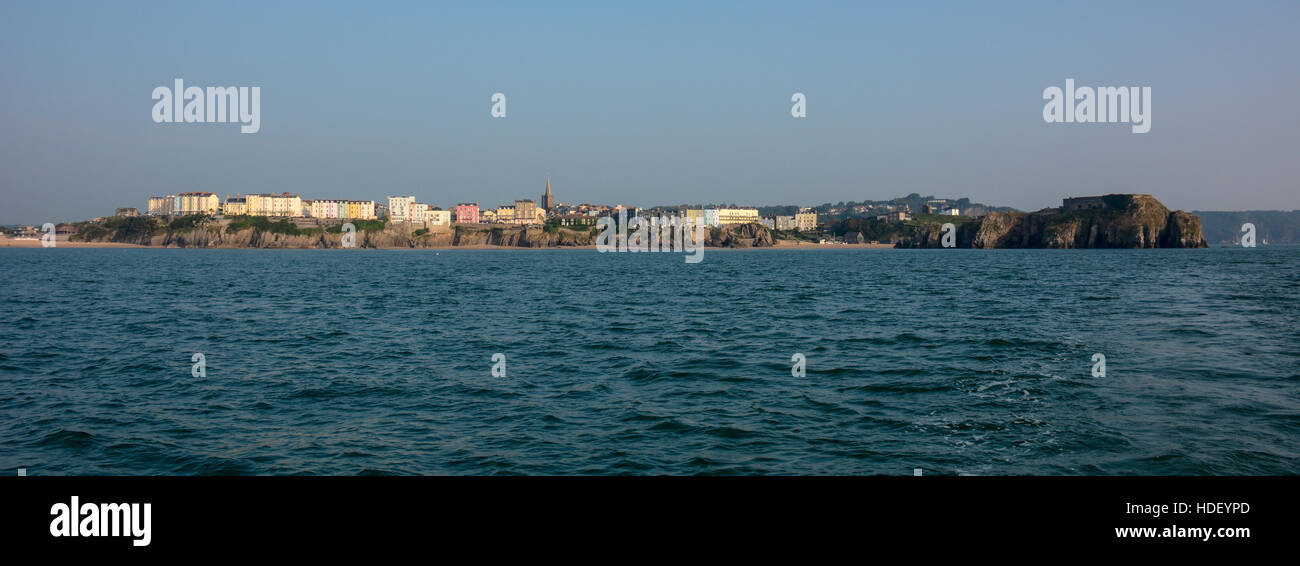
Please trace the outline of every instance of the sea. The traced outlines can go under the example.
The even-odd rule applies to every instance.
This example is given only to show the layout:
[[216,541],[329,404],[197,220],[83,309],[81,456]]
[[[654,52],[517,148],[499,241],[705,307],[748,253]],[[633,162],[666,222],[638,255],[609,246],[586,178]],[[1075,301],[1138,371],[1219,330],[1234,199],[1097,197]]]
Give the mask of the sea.
[[599,253],[592,249],[533,250],[0,249],[0,469],[32,475],[217,475],[524,474],[1029,475],[1289,475],[1300,471],[1300,246],[1127,250],[706,250],[702,263],[685,263],[683,254]]

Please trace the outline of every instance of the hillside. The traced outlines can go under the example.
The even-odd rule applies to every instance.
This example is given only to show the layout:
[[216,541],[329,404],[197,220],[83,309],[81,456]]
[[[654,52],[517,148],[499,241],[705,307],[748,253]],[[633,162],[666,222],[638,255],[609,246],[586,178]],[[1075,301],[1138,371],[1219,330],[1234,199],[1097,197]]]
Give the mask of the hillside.
[[1271,243],[1300,243],[1300,211],[1195,211],[1202,220],[1204,235],[1209,243],[1231,243],[1238,240],[1242,236],[1241,228],[1244,223],[1253,223],[1256,228],[1257,241],[1267,241]]

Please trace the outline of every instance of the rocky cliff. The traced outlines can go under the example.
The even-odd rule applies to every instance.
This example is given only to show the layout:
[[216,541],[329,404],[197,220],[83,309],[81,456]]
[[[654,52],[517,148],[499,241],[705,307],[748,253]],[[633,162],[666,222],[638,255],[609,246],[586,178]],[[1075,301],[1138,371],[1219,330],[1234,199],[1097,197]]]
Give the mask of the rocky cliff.
[[[343,234],[327,232],[318,228],[304,230],[284,228],[278,231],[248,228],[231,231],[225,222],[203,221],[180,230],[154,219],[140,218],[128,222],[117,220],[101,223],[84,223],[79,241],[108,241],[162,247],[205,248],[341,248]],[[356,246],[360,248],[443,248],[481,246],[530,248],[571,247],[594,246],[598,232],[593,229],[570,230],[565,228],[544,229],[540,226],[495,226],[459,225],[428,230],[414,230],[407,225],[389,224],[381,230],[357,230]],[[711,247],[767,247],[775,244],[771,232],[761,225],[750,224],[710,229],[705,245]]]
[[449,229],[442,229],[416,235],[411,231],[390,225],[385,230],[377,232],[358,233],[358,246],[370,248],[440,248],[474,246],[492,246],[534,248],[591,246],[595,244],[595,235],[586,230],[577,231],[561,228],[548,231],[539,226],[483,227],[459,225]]
[[[268,232],[255,229],[248,229],[230,232],[209,227],[204,227],[191,230],[171,231],[153,235],[147,245],[165,247],[197,248],[201,247],[222,248],[325,248],[342,247],[341,234],[320,233],[291,235]],[[358,241],[362,240],[359,233]]]
[[[936,222],[934,223],[926,223],[915,227],[911,234],[900,238],[894,247],[905,248],[942,248],[942,223]],[[968,219],[954,218],[952,222],[956,228],[955,247],[968,248],[979,225],[978,221],[972,221]]]
[[[160,221],[141,218],[128,222],[85,223],[77,240],[128,243],[148,246],[198,248],[343,248],[343,234],[319,229],[295,229],[265,230],[256,228],[228,229],[228,223],[207,221],[178,230]],[[535,248],[594,245],[594,235],[588,230],[575,231],[562,228],[547,230],[540,227],[495,227],[459,226],[416,231],[408,225],[390,225],[380,230],[357,230],[355,243],[358,248],[445,248],[461,246],[491,246]]]
[[[998,248],[1185,248],[1206,247],[1199,217],[1183,211],[1171,211],[1150,195],[1107,195],[1102,198],[1104,205],[1098,208],[1063,212],[1059,209],[1049,209],[1033,213],[993,212],[982,218],[959,225],[957,232],[957,247],[989,249]],[[898,243],[898,247],[940,247],[941,224],[919,226],[914,234]]]
[[705,247],[745,248],[750,247],[770,247],[775,245],[775,239],[767,228],[758,224],[745,224],[743,225],[732,225],[710,229],[708,237],[705,241]]

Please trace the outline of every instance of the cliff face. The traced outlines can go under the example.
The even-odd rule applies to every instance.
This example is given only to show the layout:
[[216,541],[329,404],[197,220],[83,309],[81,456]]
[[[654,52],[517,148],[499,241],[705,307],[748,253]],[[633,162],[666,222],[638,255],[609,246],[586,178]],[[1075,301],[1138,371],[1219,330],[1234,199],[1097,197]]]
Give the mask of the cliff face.
[[1043,223],[1039,216],[1017,213],[991,212],[978,222],[975,233],[972,238],[970,247],[987,249],[996,248],[1011,248],[1042,247],[1043,235]]
[[[913,233],[900,239],[894,246],[901,248],[941,248],[943,234],[942,223],[932,223],[916,227]],[[969,248],[973,239],[978,223],[968,221],[963,223],[953,223],[956,229],[955,240],[955,246],[961,248]]]
[[775,245],[775,241],[770,231],[764,226],[757,224],[746,224],[742,225],[732,225],[710,229],[708,237],[705,241],[705,247],[745,248],[750,247],[770,247]]
[[[389,224],[382,230],[357,230],[356,246],[360,248],[441,248],[483,246],[534,248],[594,246],[598,232],[591,229],[570,230],[563,228],[548,231],[539,226],[473,226],[459,225],[447,228],[435,228],[417,235],[409,226]],[[341,248],[343,234],[317,231],[298,234],[287,234],[251,228],[228,232],[225,224],[209,222],[184,230],[169,230],[166,225],[150,224],[148,228],[128,231],[97,226],[84,231],[86,241],[109,241],[163,247],[206,248]],[[771,232],[761,225],[750,224],[710,229],[705,245],[711,247],[764,247],[776,245]]]
[[[593,246],[596,238],[588,231],[571,231],[563,228],[550,232],[538,227],[470,227],[438,228],[419,234],[404,225],[389,225],[382,230],[374,231],[357,230],[356,235],[356,246],[360,248],[445,248],[461,246],[550,247]],[[318,231],[296,234],[287,234],[250,228],[230,232],[222,225],[211,223],[184,230],[172,230],[157,225],[153,231],[128,231],[97,228],[86,230],[83,240],[127,243],[160,247],[205,248],[343,248],[343,234]]]
[[342,247],[341,234],[286,235],[252,229],[242,230],[232,233],[214,229],[200,228],[192,230],[175,232],[169,231],[163,234],[153,235],[148,245],[164,247],[179,247],[192,248],[201,247],[224,248],[323,248]]
[[[538,248],[594,245],[594,237],[588,232],[578,232],[562,229],[548,233],[540,227],[480,228],[462,227],[436,229],[420,235],[402,225],[390,225],[381,231],[357,231],[356,245],[360,248],[445,248],[467,246],[492,246]],[[294,248],[342,248],[342,234],[319,234],[312,236],[289,236],[262,232],[255,230],[244,230],[231,234],[222,234],[223,238],[215,247]],[[186,242],[183,238],[162,243],[180,247],[203,246],[202,242]]]
[[1162,233],[1161,247],[1190,248],[1196,248],[1207,247],[1207,241],[1203,234],[1201,219],[1195,214],[1179,210],[1170,213],[1165,232]]
[[[1156,199],[1147,195],[1106,195],[1103,208],[1065,212],[1053,210],[1026,214],[994,212],[976,221],[961,226],[958,231],[957,246],[985,249],[1002,248],[1183,248],[1206,247],[1198,216],[1182,211],[1170,211]],[[918,227],[916,235],[901,242],[898,247],[939,247],[939,225]]]
[[467,246],[494,246],[536,248],[588,246],[594,245],[595,237],[588,231],[573,231],[562,228],[550,233],[539,227],[485,228],[462,226],[434,231],[420,235],[391,226],[382,231],[358,234],[359,247],[380,248],[441,248]]

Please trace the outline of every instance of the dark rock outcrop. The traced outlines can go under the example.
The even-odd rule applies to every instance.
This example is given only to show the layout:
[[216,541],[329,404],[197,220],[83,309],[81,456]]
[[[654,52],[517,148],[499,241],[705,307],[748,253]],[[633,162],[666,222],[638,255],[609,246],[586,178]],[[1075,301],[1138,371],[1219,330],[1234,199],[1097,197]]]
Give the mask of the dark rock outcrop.
[[743,248],[758,247],[770,247],[776,244],[770,230],[759,224],[752,224],[733,225],[711,228],[708,237],[705,241],[705,247]]
[[[932,223],[916,227],[912,234],[904,237],[895,243],[895,247],[906,248],[942,248],[943,223]],[[965,248],[972,247],[971,243],[976,234],[977,222],[967,221],[952,222],[956,230],[955,237],[955,247]]]
[[[1206,247],[1199,218],[1185,211],[1171,211],[1150,195],[1106,195],[1103,199],[1106,205],[1100,208],[1062,212],[1058,209],[1048,209],[1033,213],[993,212],[980,219],[960,225],[957,234],[957,247],[988,249],[1001,248],[1187,248]],[[940,247],[940,224],[920,226],[912,236],[903,239],[897,247]]]

